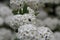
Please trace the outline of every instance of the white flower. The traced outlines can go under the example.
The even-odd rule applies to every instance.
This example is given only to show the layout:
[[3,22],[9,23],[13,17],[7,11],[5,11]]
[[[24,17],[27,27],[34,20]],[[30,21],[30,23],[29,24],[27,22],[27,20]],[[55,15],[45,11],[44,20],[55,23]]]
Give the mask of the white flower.
[[41,9],[39,8],[46,6],[39,0],[29,0],[25,1],[29,7],[30,7],[35,10],[35,11]]
[[24,19],[23,17],[23,23],[26,24],[34,24],[36,19],[34,14],[25,14],[23,15]]
[[[42,3],[41,4],[39,0],[10,0],[10,4],[13,9],[15,9],[21,7],[22,6],[23,7],[24,6],[24,2],[30,7],[35,10],[40,8],[41,7],[45,5]],[[20,5],[21,3],[21,6]]]
[[46,18],[47,18],[48,14],[43,10],[40,10],[38,16],[37,14],[36,18],[43,20]]
[[14,15],[12,13],[12,11],[11,9],[8,9],[10,8],[2,4],[0,4],[0,17],[5,18],[8,16]]
[[57,26],[58,22],[58,19],[56,18],[48,18],[44,20],[44,24],[52,30],[55,30]]
[[21,24],[19,24],[21,19],[20,20],[21,16],[22,15],[16,15],[14,16],[10,16],[5,19],[5,23],[10,26],[10,27],[14,29],[19,28],[17,27]]
[[56,40],[60,40],[60,32],[55,32],[54,35]]
[[12,32],[9,30],[4,28],[0,28],[0,40],[11,40],[12,38]]
[[53,3],[55,1],[53,0],[40,0],[44,3]]
[[0,17],[0,25],[1,27],[4,23],[4,19]]
[[54,40],[54,36],[53,33],[49,28],[45,27],[40,27],[36,28],[36,26],[32,24],[27,24],[25,25],[19,27],[21,28],[18,28],[18,33],[16,34],[19,39],[22,40]]
[[31,24],[28,24],[24,25],[19,27],[21,28],[18,28],[18,30],[17,37],[21,40],[40,40],[41,38],[40,34],[37,32],[36,27],[35,25]]
[[60,2],[60,0],[54,0],[55,5],[56,4],[59,4]]
[[60,31],[60,19],[59,19],[57,27],[58,31]]
[[16,15],[8,17],[5,19],[5,23],[9,25],[10,27],[11,25],[11,28],[15,29],[22,25],[27,24],[31,24],[35,23],[35,16],[31,14],[26,14],[22,15]]
[[27,9],[29,12],[29,14],[35,14],[34,10],[29,7],[27,7]]
[[10,0],[10,5],[12,9],[17,9],[21,7],[23,7],[23,0]]
[[42,34],[42,40],[44,37],[44,40],[54,40],[55,38],[52,31],[47,27],[41,26],[42,27],[38,27],[37,29],[40,34],[41,36]]
[[56,8],[56,14],[60,19],[60,6],[59,6],[57,7]]
[[42,20],[36,19],[36,24],[34,24],[38,27],[43,26],[45,26]]

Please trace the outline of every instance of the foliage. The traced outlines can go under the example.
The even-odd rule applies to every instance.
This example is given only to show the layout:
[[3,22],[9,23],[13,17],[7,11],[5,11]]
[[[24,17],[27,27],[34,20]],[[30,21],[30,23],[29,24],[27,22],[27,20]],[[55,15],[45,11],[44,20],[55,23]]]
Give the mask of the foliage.
[[[11,12],[15,15],[18,14],[20,14],[22,15],[29,12],[27,9],[28,6],[25,2],[23,8],[15,9]],[[23,9],[23,10],[22,11],[22,9]]]

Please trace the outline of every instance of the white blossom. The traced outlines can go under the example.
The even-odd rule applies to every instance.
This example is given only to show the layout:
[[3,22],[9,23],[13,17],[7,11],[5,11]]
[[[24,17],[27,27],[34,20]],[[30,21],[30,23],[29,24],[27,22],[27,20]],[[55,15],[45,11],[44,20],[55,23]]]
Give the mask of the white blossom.
[[60,32],[55,32],[54,35],[56,40],[60,40]]
[[18,30],[17,37],[21,40],[40,40],[41,38],[40,34],[36,31],[36,29],[35,25],[31,24],[28,24],[24,25],[19,27],[21,28],[18,28]]
[[52,30],[55,30],[57,26],[58,22],[58,19],[56,18],[48,18],[50,17],[46,18],[44,21],[44,24]]
[[36,26],[32,24],[27,24],[25,25],[19,27],[21,28],[18,28],[18,33],[16,34],[19,39],[24,40],[54,40],[55,39],[53,33],[49,28],[45,27],[41,26],[43,27],[40,27],[36,28]]
[[1,27],[4,23],[4,19],[0,17],[0,25]]
[[42,20],[36,19],[36,24],[34,24],[38,27],[43,26],[45,26]]
[[43,3],[53,3],[55,1],[53,0],[39,0]]
[[2,4],[0,4],[0,17],[5,18],[8,16],[14,15],[12,13],[12,10],[8,7]]
[[35,10],[35,11],[41,9],[39,8],[46,6],[41,2],[39,1],[41,0],[29,0],[25,1],[29,7],[30,7]]
[[60,6],[59,6],[57,7],[56,8],[56,14],[60,19]]
[[[18,18],[17,18],[13,16],[9,16],[11,17],[7,17],[5,20],[5,23],[10,26],[10,27],[14,29],[18,28],[19,23],[20,23]],[[16,28],[16,26],[17,26],[17,27]]]
[[[24,6],[24,2],[30,7],[35,10],[40,8],[41,7],[45,6],[44,5],[42,2],[41,4],[39,0],[10,0],[10,4],[13,10],[14,9],[19,8],[19,7],[23,7]],[[20,5],[21,3],[21,6]]]
[[26,24],[35,24],[35,21],[36,19],[34,14],[25,14],[23,15],[24,19],[23,17],[23,23]]
[[29,14],[35,14],[35,11],[29,7],[27,7],[27,9],[29,12]]
[[0,28],[0,40],[12,40],[12,32],[9,30],[4,28]]
[[11,28],[15,29],[22,25],[27,24],[34,24],[35,22],[35,16],[31,14],[26,14],[22,15],[16,15],[8,17],[5,19],[5,23],[9,25],[10,27],[11,25]]
[[56,4],[59,4],[60,2],[60,0],[54,0],[55,5]]
[[17,9],[21,7],[23,7],[23,0],[10,0],[10,5],[12,9]]
[[35,17],[37,18],[43,20],[48,17],[48,15],[45,11],[41,9],[39,12],[39,14]]
[[57,27],[58,31],[60,31],[60,19],[59,19]]
[[48,27],[40,26],[42,27],[38,27],[37,29],[40,34],[41,36],[42,34],[42,40],[43,40],[44,37],[44,40],[55,40],[55,38],[53,33]]

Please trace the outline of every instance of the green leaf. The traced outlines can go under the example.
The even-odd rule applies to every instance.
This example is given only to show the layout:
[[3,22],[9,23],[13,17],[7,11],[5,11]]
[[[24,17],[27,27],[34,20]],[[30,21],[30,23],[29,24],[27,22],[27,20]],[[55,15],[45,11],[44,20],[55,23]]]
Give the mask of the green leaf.
[[19,14],[23,15],[23,10],[19,9]]
[[18,14],[18,9],[15,10],[15,9],[11,12],[15,15]]
[[[23,11],[20,7],[20,9],[16,9],[15,11],[15,8],[12,12],[14,15],[19,14],[24,15],[22,14],[29,13],[29,11],[27,9],[28,5],[24,2]],[[21,6],[21,5],[20,4],[20,6]],[[19,13],[18,14],[18,12],[19,12]]]
[[29,6],[25,3],[24,2],[23,13],[28,13],[28,12],[27,8]]
[[36,16],[40,13],[35,13],[35,17]]
[[19,40],[21,40],[17,38],[17,37],[13,40]]

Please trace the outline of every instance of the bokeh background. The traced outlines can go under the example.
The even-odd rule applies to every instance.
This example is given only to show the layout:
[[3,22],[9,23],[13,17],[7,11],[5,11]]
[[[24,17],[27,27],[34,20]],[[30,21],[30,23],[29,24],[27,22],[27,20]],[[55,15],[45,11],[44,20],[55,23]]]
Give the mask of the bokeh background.
[[[44,7],[42,9],[39,9],[39,11],[37,13],[39,13],[36,17],[37,18],[37,24],[38,26],[42,26],[43,25],[50,28],[54,34],[56,38],[56,40],[60,40],[60,0],[55,0],[52,3],[46,2],[44,3]],[[6,35],[4,35],[5,37],[4,37],[5,39],[2,38],[1,36],[0,36],[0,40],[3,39],[3,40],[11,40],[12,37],[12,40],[13,40],[14,38],[13,38],[13,35],[15,37],[15,33],[13,29],[9,27],[9,25],[6,25],[5,23],[2,22],[5,20],[3,18],[0,18],[0,35],[2,35],[2,33],[5,33]],[[8,14],[10,11],[11,10],[10,0],[0,0],[0,17],[2,15],[2,17],[5,17],[8,15],[10,16],[10,14]],[[8,9],[8,12],[6,11],[6,13],[7,15],[5,15],[1,13],[5,13],[4,11],[1,12],[2,9],[1,8],[3,8],[4,5],[6,7],[6,10],[9,7],[10,9]],[[17,30],[15,30],[17,32]],[[2,27],[4,27],[2,28]],[[8,35],[6,36],[6,35]],[[9,38],[8,37],[9,37]],[[7,38],[8,38],[8,39]]]

